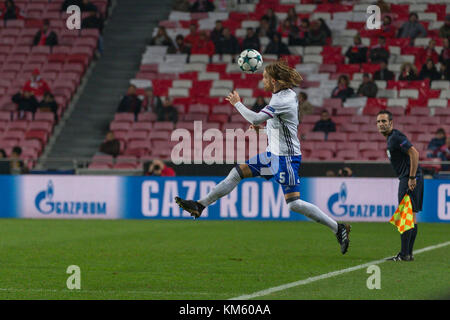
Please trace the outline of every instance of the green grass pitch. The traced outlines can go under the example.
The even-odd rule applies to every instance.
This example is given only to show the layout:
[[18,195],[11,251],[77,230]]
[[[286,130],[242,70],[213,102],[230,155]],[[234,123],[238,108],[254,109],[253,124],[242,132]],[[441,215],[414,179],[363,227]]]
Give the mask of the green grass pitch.
[[[168,299],[173,300],[205,299],[210,300],[231,298],[358,265],[393,255],[399,251],[400,234],[389,223],[353,223],[349,253],[342,255],[334,235],[324,226],[310,222],[228,221],[182,220],[171,221],[155,220],[48,220],[0,219],[0,299]],[[257,299],[433,299],[447,295],[450,291],[450,245],[416,255],[414,262],[385,262],[379,265],[381,270],[381,290],[369,290],[365,284],[369,275],[366,268],[263,296]],[[415,248],[418,249],[449,241],[450,224],[434,224],[420,223]],[[70,275],[65,272],[69,265],[78,265],[81,271],[81,290],[68,290],[65,283]]]

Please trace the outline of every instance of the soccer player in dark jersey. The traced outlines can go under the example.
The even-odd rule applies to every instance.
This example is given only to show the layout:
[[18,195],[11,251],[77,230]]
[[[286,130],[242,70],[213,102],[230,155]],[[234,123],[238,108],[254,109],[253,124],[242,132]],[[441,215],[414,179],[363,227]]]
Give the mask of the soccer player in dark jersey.
[[419,153],[404,134],[398,130],[393,128],[393,118],[392,113],[386,110],[381,110],[377,116],[377,125],[378,131],[386,137],[387,141],[387,154],[390,160],[391,164],[399,179],[398,198],[399,204],[407,192],[410,196],[413,210],[414,222],[414,228],[406,231],[401,235],[401,251],[395,256],[389,259],[393,261],[410,261],[414,260],[413,253],[413,248],[418,229],[416,218],[416,213],[422,210],[424,186],[423,175],[422,169],[418,166],[419,158]]

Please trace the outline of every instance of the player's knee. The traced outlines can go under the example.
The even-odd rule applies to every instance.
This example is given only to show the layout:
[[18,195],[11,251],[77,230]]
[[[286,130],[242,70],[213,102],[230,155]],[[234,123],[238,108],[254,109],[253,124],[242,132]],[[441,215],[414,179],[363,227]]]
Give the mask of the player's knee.
[[288,206],[295,201],[300,199],[300,192],[291,192],[293,193],[285,194],[285,200]]
[[241,179],[248,178],[252,177],[253,176],[252,172],[250,168],[247,164],[240,164],[235,167],[239,174],[241,178]]

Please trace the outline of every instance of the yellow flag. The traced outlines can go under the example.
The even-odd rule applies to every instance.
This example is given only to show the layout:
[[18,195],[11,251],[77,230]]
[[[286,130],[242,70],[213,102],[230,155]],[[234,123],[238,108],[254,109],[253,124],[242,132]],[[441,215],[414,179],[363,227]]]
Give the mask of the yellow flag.
[[412,205],[411,200],[408,194],[406,194],[400,203],[399,206],[390,220],[390,223],[396,226],[398,230],[401,234],[406,231],[410,229],[414,228]]

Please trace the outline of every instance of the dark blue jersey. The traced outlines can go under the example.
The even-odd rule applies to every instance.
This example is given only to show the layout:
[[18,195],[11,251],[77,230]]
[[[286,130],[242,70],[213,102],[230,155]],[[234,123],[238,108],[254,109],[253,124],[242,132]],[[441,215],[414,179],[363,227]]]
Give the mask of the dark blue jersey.
[[[410,171],[410,159],[408,154],[408,150],[412,147],[412,144],[404,134],[396,129],[393,129],[389,136],[387,138],[387,154],[390,160],[391,164],[399,179],[405,177],[409,177]],[[422,172],[419,166],[417,170],[417,175]]]

